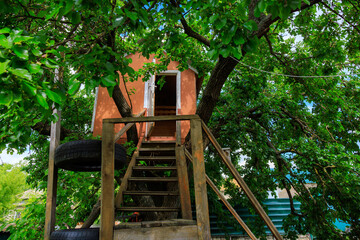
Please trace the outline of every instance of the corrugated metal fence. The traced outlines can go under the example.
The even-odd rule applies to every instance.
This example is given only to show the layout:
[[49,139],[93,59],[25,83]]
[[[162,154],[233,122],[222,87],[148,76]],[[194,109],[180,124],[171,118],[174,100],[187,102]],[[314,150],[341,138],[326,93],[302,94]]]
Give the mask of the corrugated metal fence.
[[[268,215],[273,222],[275,226],[281,234],[284,234],[283,223],[283,219],[289,215],[291,211],[289,199],[267,199],[264,203],[268,210]],[[244,231],[236,229],[232,226],[224,224],[225,223],[220,221],[216,215],[210,212],[210,219],[211,235],[215,237],[215,236],[219,236],[232,235],[232,236],[247,235]],[[255,216],[251,215],[247,208],[242,208],[236,205],[234,208],[243,220],[247,223],[253,221]],[[294,206],[297,211],[301,210],[300,209],[300,202],[294,201]],[[270,235],[271,233],[266,226],[266,233]],[[229,212],[228,217],[233,218]]]

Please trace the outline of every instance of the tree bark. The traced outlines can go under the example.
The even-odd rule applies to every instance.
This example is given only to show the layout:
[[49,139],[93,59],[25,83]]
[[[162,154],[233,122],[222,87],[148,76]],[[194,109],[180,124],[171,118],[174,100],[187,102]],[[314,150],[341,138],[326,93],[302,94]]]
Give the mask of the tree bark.
[[[132,110],[130,107],[121,91],[119,86],[118,85],[114,87],[114,88],[112,97],[122,117],[133,117]],[[127,132],[127,141],[133,141],[133,142],[135,145],[136,146],[138,142],[138,137],[136,125],[134,124]]]

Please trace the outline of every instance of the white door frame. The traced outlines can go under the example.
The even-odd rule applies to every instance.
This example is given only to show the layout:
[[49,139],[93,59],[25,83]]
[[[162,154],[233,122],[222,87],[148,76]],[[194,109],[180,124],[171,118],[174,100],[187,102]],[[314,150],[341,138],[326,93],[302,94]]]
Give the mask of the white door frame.
[[[154,115],[155,107],[155,84],[156,86],[155,80],[155,74],[154,76],[153,74],[149,80],[145,82],[144,97],[144,108],[147,108],[147,116],[152,116]],[[179,111],[181,108],[181,72],[178,70],[167,70],[161,72],[157,74],[156,75],[165,76],[176,76],[176,115],[178,115]],[[151,127],[151,124],[146,124],[146,132],[145,136],[148,137],[147,135]]]

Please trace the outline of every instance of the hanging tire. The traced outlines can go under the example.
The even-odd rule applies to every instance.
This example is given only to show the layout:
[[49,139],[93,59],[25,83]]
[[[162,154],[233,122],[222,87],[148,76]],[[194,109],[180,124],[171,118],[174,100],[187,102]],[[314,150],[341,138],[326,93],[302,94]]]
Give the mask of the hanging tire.
[[99,228],[90,228],[86,229],[74,229],[58,230],[51,233],[50,240],[98,240],[99,238]]
[[[63,144],[58,147],[55,152],[55,165],[59,168],[73,171],[88,172],[97,171],[101,171],[101,150],[102,144],[101,140],[77,140],[79,141],[74,141]],[[126,163],[126,152],[124,148],[119,144],[115,144],[115,169],[121,169]]]

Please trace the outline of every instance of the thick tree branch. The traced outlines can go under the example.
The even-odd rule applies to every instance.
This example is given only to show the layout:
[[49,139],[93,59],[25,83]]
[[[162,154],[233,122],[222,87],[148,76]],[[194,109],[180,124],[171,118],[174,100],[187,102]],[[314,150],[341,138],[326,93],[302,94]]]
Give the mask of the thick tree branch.
[[[180,20],[184,30],[187,35],[193,38],[206,45],[206,46],[210,46],[210,42],[208,39],[196,32],[190,27],[185,19],[181,13],[178,14],[181,14],[181,18]],[[172,5],[177,8],[178,8],[178,5],[175,0],[171,0]]]

